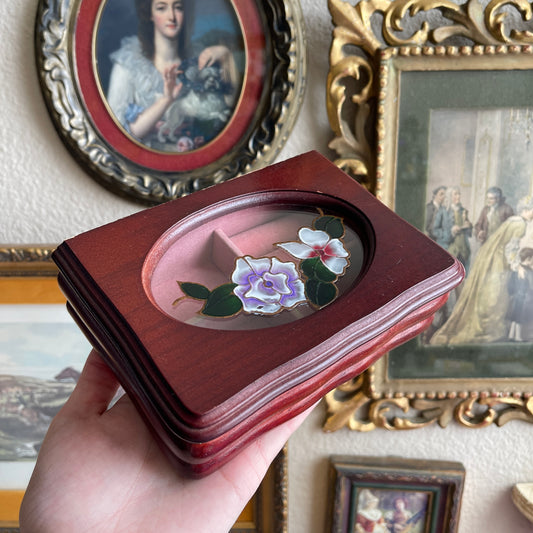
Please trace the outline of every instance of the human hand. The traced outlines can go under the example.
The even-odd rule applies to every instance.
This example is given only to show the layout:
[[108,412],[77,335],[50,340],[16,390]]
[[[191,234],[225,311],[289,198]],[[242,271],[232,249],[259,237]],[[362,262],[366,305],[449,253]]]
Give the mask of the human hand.
[[92,350],[76,387],[67,403],[53,420],[45,439],[21,507],[20,518],[20,533],[124,532],[131,533],[143,531],[211,533],[228,531],[259,485],[269,465],[292,433],[306,417],[306,412],[262,435],[231,460],[209,476],[199,479],[186,477],[170,465],[151,435],[128,396],[124,395],[108,410],[118,387],[117,379],[96,351]]
[[198,57],[198,67],[200,70],[211,65],[218,63],[222,80],[234,86],[236,85],[239,77],[235,61],[233,55],[225,45],[216,45],[205,48]]
[[207,47],[202,51],[198,57],[198,67],[200,70],[206,67],[212,66],[214,64],[218,62],[224,62],[231,54],[228,48],[224,45],[215,45]]
[[170,100],[175,100],[178,96],[180,92],[183,85],[182,83],[177,81],[177,77],[180,72],[179,70],[179,66],[177,63],[163,70],[164,90],[164,95]]

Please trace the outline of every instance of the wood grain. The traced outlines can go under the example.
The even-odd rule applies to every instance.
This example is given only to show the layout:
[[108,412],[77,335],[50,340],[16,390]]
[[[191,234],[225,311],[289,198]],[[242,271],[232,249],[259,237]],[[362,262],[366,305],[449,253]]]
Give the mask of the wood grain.
[[[70,239],[58,247],[54,256],[61,273],[59,279],[75,317],[117,373],[166,447],[184,463],[197,463],[196,474],[211,470],[253,437],[304,409],[333,387],[363,371],[388,349],[420,332],[451,290],[464,276],[461,264],[435,243],[393,213],[358,184],[315,151],[142,212]],[[175,320],[163,313],[150,297],[150,279],[157,262],[179,234],[215,218],[256,205],[285,205],[299,208],[314,206],[343,219],[363,242],[365,260],[361,272],[353,286],[330,305],[302,319],[272,328],[234,331],[200,328]]]

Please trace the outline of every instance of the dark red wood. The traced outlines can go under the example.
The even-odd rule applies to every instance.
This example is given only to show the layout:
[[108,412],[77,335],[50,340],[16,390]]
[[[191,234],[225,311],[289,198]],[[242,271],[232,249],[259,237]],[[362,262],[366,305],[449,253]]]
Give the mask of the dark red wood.
[[[78,322],[111,365],[170,455],[189,465],[192,472],[204,475],[221,464],[252,438],[312,404],[327,391],[368,368],[383,352],[421,332],[452,288],[460,282],[464,274],[461,264],[435,243],[393,213],[347,175],[317,153],[312,152],[139,213],[75,237],[60,245],[53,257],[60,268],[60,283]],[[334,302],[314,314],[285,325],[263,329],[231,331],[194,327],[170,318],[153,303],[145,290],[155,265],[171,239],[175,224],[198,224],[210,218],[255,205],[285,204],[322,208],[343,217],[346,224],[356,231],[363,243],[365,259],[357,282]]]

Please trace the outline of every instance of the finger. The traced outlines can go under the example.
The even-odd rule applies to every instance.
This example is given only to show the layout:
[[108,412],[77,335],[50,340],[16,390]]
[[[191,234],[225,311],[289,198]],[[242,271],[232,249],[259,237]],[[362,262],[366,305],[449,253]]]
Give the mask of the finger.
[[263,434],[254,441],[248,448],[244,450],[244,454],[248,453],[252,454],[252,460],[257,464],[263,464],[265,472],[268,467],[286,443],[291,435],[296,431],[314,408],[314,406]]
[[[251,484],[245,494],[245,500],[251,496],[263,478],[269,466],[283,447],[287,442],[289,438],[303,422],[314,408],[314,406],[261,435],[229,462],[221,467],[221,471],[226,479],[233,480],[236,486],[243,483],[246,477]],[[242,475],[243,472],[247,472],[247,476]]]
[[210,66],[213,62],[213,59],[211,55],[205,54],[200,54],[198,61],[198,68],[201,70],[206,67]]
[[182,87],[183,87],[183,83],[179,82],[174,88],[172,94],[173,99],[176,99],[181,91]]
[[174,63],[170,65],[163,68],[163,75],[166,75],[171,73],[177,69],[178,67],[178,63]]
[[[229,529],[259,486],[269,466],[287,441],[290,436],[300,425],[312,409],[309,410],[265,433],[254,441],[231,460],[208,477],[195,481],[195,486],[205,499],[210,502],[212,515],[216,516],[217,522],[212,526],[221,528],[225,526]],[[190,506],[197,505],[194,501],[190,501]]]
[[92,350],[88,357],[78,382],[75,388],[65,406],[65,411],[82,416],[94,414],[101,414],[107,409],[117,390],[119,385],[117,378],[96,350]]

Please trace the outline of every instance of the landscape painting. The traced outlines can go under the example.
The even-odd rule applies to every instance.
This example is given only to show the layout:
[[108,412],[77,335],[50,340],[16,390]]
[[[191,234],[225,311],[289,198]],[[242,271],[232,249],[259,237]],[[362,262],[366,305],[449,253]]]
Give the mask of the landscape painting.
[[28,467],[16,467],[16,463],[27,463],[31,469],[51,420],[68,398],[74,387],[90,349],[90,345],[68,314],[63,304],[37,305],[18,305],[0,305],[0,459],[3,463],[0,476],[0,489],[24,487]]

